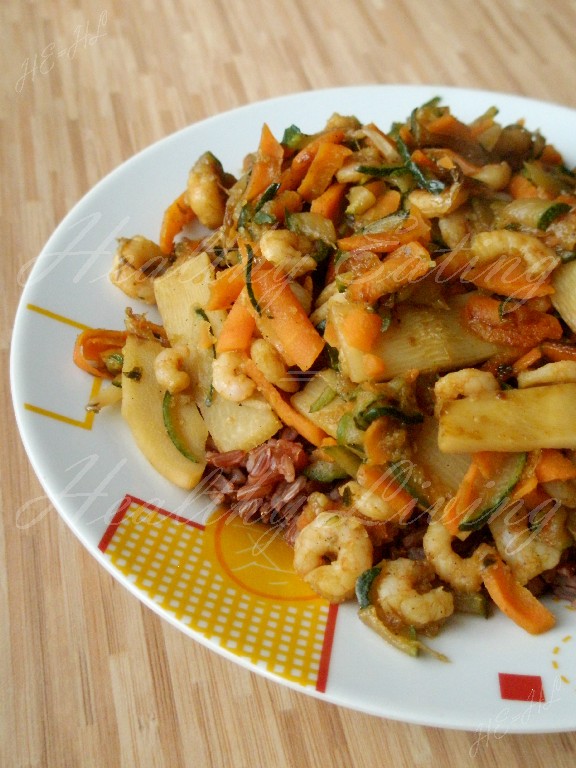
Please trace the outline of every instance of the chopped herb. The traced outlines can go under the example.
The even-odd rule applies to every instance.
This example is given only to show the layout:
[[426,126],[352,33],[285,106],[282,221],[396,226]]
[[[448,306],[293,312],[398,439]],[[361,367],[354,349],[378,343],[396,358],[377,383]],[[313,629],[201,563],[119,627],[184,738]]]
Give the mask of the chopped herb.
[[539,218],[537,225],[538,229],[542,230],[546,230],[554,220],[567,213],[571,210],[571,206],[567,203],[561,202],[557,202],[550,205],[542,214]]
[[373,567],[361,573],[356,582],[355,591],[360,608],[364,608],[371,604],[370,595],[370,591],[375,580],[382,570],[380,566],[373,566]]
[[[204,309],[200,307],[195,307],[195,313],[208,323],[210,328],[210,331],[213,335],[213,331],[211,323]],[[214,388],[211,380],[208,392],[205,399],[205,403],[208,407],[212,405],[214,394]],[[217,357],[216,356],[216,350],[214,345],[212,345],[212,350],[213,358]]]
[[321,410],[332,402],[335,398],[337,394],[335,390],[328,386],[326,386],[319,396],[316,398],[309,408],[309,413],[314,413]]
[[419,167],[412,159],[409,149],[401,138],[397,135],[396,140],[397,148],[406,168],[413,176],[420,187],[431,193],[436,194],[444,190],[445,186],[443,182],[437,179],[427,178]]
[[123,375],[130,379],[137,381],[141,380],[142,376],[142,367],[136,367],[131,370],[123,372]]
[[313,249],[309,255],[318,263],[320,263],[330,256],[333,251],[333,248],[329,244],[324,241],[320,240],[315,240],[313,244]]
[[350,489],[347,485],[343,490],[342,495],[342,501],[345,507],[350,507],[352,504],[353,499],[352,498],[352,494]]
[[404,424],[415,424],[423,422],[423,415],[418,412],[408,413],[403,411],[397,406],[383,399],[377,399],[371,403],[363,410],[355,416],[355,421],[356,425],[359,429],[364,430],[375,420],[385,416],[393,418]]
[[245,273],[246,277],[246,286],[249,299],[254,309],[260,317],[262,314],[262,309],[254,293],[252,281],[252,273],[254,254],[250,245],[247,245],[247,260]]
[[259,211],[254,214],[253,222],[260,225],[271,224],[276,224],[277,220],[276,216],[272,214],[265,211]]
[[336,348],[326,344],[326,352],[329,360],[330,368],[339,372],[340,368],[338,352]]
[[381,318],[381,332],[385,332],[390,328],[392,321],[392,315],[390,310],[383,310],[379,313]]
[[249,203],[245,203],[241,209],[238,219],[238,228],[243,229],[247,228],[253,218],[254,212],[253,206]]
[[576,250],[568,251],[570,250],[561,250],[559,253],[562,262],[565,263],[572,261],[576,259]]
[[358,172],[374,177],[378,177],[385,178],[399,174],[412,173],[405,165],[385,165],[377,166],[361,165],[356,168]]
[[280,186],[280,183],[274,182],[267,187],[262,194],[256,206],[255,210],[256,214],[261,209],[264,204],[268,202],[274,198]]
[[281,144],[291,149],[298,150],[305,144],[309,137],[300,130],[301,129],[294,124],[285,129],[281,142]]
[[123,356],[121,352],[113,352],[107,356],[105,362],[106,367],[109,372],[113,374],[121,371],[123,364]]
[[198,459],[188,449],[182,441],[174,423],[172,410],[175,403],[174,396],[168,391],[166,391],[163,399],[162,408],[163,421],[168,435],[175,448],[186,458],[194,463],[198,463]]

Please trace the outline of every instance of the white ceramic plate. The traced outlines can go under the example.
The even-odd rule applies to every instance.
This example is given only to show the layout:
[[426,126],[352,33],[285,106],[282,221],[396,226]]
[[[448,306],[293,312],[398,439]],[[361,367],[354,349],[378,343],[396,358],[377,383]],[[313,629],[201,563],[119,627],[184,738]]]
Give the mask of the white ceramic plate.
[[[575,165],[576,111],[515,96],[437,86],[367,86],[301,93],[250,105],[191,126],[142,151],[99,183],[62,221],[38,258],[21,275],[27,279],[14,329],[11,366],[14,405],[20,430],[32,464],[52,504],[91,553],[139,599],[194,638],[248,668],[307,693],[347,707],[402,721],[475,731],[479,734],[573,730],[576,726],[576,617],[563,602],[554,604],[558,627],[541,637],[530,637],[499,614],[488,620],[458,616],[431,644],[450,658],[448,665],[429,657],[412,659],[390,648],[357,619],[353,604],[333,609],[310,595],[290,574],[289,557],[280,544],[259,530],[220,519],[206,526],[210,505],[171,486],[150,468],[135,447],[118,412],[104,412],[92,420],[83,409],[93,386],[92,379],[74,367],[70,353],[80,326],[122,328],[125,305],[144,311],[107,281],[117,237],[141,234],[157,240],[163,208],[183,190],[190,165],[209,148],[230,172],[238,172],[245,154],[256,148],[263,121],[279,136],[293,122],[306,132],[317,132],[333,112],[352,114],[388,129],[393,122],[405,120],[413,108],[438,95],[462,119],[470,120],[496,104],[502,124],[524,118],[531,129],[539,128]],[[19,526],[30,525],[51,506],[33,499],[19,511]]]

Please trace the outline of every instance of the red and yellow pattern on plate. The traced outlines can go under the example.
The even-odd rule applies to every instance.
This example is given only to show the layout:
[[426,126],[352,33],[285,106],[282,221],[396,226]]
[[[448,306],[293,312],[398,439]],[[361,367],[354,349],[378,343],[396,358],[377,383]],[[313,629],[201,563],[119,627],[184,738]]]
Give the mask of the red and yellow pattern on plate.
[[98,545],[118,570],[140,590],[183,624],[224,648],[273,674],[304,686],[311,686],[320,692],[325,689],[336,609],[317,597],[291,569],[291,549],[278,532],[258,523],[246,524],[236,516],[220,511],[214,512],[205,525],[195,523],[133,497],[127,495]]

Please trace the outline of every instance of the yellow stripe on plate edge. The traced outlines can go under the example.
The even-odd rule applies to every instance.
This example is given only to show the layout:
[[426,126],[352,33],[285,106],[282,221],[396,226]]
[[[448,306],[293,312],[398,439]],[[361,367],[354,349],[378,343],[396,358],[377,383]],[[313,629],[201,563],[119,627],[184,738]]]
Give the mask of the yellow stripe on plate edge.
[[[56,420],[82,429],[91,430],[93,425],[94,417],[94,412],[87,411],[83,420],[76,419],[61,413],[43,408],[30,403],[24,403],[24,408],[27,410],[42,416]],[[81,331],[89,329],[90,326],[83,324],[64,316],[34,304],[26,304],[27,309],[55,321],[68,325]],[[93,379],[88,402],[96,398],[102,383],[100,379]]]

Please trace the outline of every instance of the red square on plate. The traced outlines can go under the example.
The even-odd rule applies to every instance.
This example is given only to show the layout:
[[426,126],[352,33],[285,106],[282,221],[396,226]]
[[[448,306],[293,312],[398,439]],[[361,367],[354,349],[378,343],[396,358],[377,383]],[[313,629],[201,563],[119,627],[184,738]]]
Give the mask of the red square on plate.
[[540,702],[544,702],[545,700],[541,676],[499,673],[499,678],[500,690],[502,699],[523,701]]

